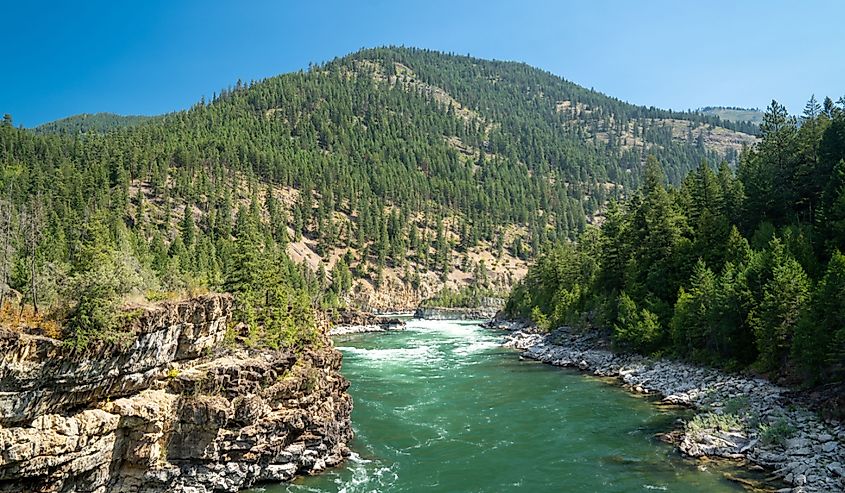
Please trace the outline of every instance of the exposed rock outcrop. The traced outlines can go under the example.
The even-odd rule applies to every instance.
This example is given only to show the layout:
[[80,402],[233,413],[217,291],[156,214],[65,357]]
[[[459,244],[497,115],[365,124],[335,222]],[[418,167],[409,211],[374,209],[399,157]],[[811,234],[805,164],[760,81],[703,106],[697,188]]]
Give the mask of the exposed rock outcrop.
[[431,320],[488,320],[493,319],[500,307],[489,306],[491,307],[465,308],[452,308],[422,307],[418,308],[414,313],[415,318]]
[[339,335],[372,332],[381,332],[391,330],[402,330],[405,326],[405,322],[395,317],[389,316],[383,316],[361,310],[351,309],[344,309],[337,313],[327,322],[329,335]]
[[[579,334],[564,328],[545,334],[519,328],[506,336],[504,345],[522,350],[525,357],[558,366],[571,367],[603,377],[617,377],[633,392],[661,395],[665,403],[689,406],[699,412],[680,433],[678,445],[682,452],[693,457],[712,456],[747,460],[771,470],[794,487],[786,490],[797,493],[845,491],[845,425],[838,421],[820,419],[817,414],[789,399],[787,390],[760,378],[728,374],[715,369],[701,367],[664,359],[653,359],[638,355],[611,351],[606,340],[591,334]],[[495,325],[501,328],[510,328],[509,324],[502,322]]]
[[338,464],[348,452],[347,444],[352,435],[350,423],[351,400],[346,391],[349,383],[338,373],[342,357],[326,338],[321,346],[298,352],[249,349],[223,343],[231,314],[231,297],[211,295],[187,301],[166,303],[142,312],[129,329],[129,344],[99,344],[78,352],[50,338],[7,332],[0,333],[0,491],[67,492],[187,492],[236,491],[260,481],[282,481]]

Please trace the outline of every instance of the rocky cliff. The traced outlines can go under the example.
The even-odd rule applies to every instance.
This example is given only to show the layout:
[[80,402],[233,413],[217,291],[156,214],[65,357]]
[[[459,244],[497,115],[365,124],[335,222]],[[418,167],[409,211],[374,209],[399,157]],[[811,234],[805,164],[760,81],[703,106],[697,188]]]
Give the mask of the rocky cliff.
[[321,346],[298,352],[250,349],[224,342],[232,305],[230,296],[211,295],[191,300],[167,303],[146,310],[127,328],[128,344],[101,343],[80,352],[49,338],[0,330],[0,491],[65,492],[185,492],[236,491],[261,481],[286,481],[295,475],[315,472],[340,462],[348,452],[346,445],[352,435],[350,423],[351,400],[346,391],[349,383],[338,373],[342,357],[326,338]]

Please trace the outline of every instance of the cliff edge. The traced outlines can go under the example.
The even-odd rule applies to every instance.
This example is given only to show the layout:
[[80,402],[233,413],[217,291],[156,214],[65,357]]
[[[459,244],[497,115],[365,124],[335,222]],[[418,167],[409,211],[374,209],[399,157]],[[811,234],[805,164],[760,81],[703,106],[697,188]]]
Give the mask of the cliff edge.
[[209,295],[189,300],[163,303],[144,310],[129,326],[126,344],[98,343],[80,351],[51,338],[0,329],[0,491],[65,492],[187,492],[236,491],[262,481],[286,481],[297,475],[316,472],[343,461],[352,434],[350,421],[351,399],[346,391],[349,383],[339,374],[341,355],[325,336],[319,345],[301,351],[254,349],[224,342],[231,316],[232,298],[226,295]]

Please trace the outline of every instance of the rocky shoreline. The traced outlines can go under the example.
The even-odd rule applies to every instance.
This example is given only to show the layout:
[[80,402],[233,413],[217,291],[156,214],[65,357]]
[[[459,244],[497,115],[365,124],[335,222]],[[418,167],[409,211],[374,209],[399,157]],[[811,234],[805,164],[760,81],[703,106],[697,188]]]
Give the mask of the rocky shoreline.
[[349,453],[351,398],[347,392],[348,383],[339,372],[342,356],[327,337],[312,347],[299,351],[256,349],[225,341],[231,316],[232,298],[226,295],[209,295],[189,300],[163,303],[146,309],[126,330],[132,339],[126,344],[98,343],[79,351],[54,339],[0,329],[0,492],[187,493],[235,492],[263,481],[287,481],[297,475],[315,473],[340,463]]
[[424,307],[419,307],[414,313],[414,318],[429,320],[488,320],[493,318],[501,307],[456,308]]
[[744,460],[773,472],[775,476],[791,486],[782,490],[797,493],[845,491],[845,424],[834,420],[823,420],[815,413],[789,398],[789,391],[763,379],[729,374],[716,370],[664,359],[654,359],[634,354],[612,352],[606,340],[591,334],[579,334],[564,327],[543,335],[522,323],[492,322],[491,327],[509,330],[503,345],[523,351],[523,356],[556,366],[575,368],[598,376],[618,378],[626,388],[633,392],[660,395],[664,403],[687,406],[697,412],[678,433],[675,442],[684,454],[694,457],[718,457]]
[[381,324],[378,325],[372,324],[370,325],[361,325],[339,326],[335,326],[329,329],[329,335],[334,336],[354,334],[363,333],[380,332],[404,330],[404,324],[391,325]]
[[332,336],[361,333],[390,331],[395,330],[403,330],[406,323],[395,316],[380,315],[359,310],[347,309],[338,313],[328,322],[327,333]]

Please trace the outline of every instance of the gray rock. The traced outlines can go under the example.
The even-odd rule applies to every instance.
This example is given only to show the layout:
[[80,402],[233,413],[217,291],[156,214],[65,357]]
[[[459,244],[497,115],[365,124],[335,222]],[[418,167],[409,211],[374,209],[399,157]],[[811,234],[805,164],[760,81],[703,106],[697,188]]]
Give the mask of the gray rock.
[[785,447],[788,449],[806,448],[811,446],[812,444],[809,439],[803,438],[792,438],[794,439],[789,439],[785,441]]
[[809,447],[803,447],[799,448],[789,448],[786,453],[791,456],[811,456],[814,454],[813,450]]

